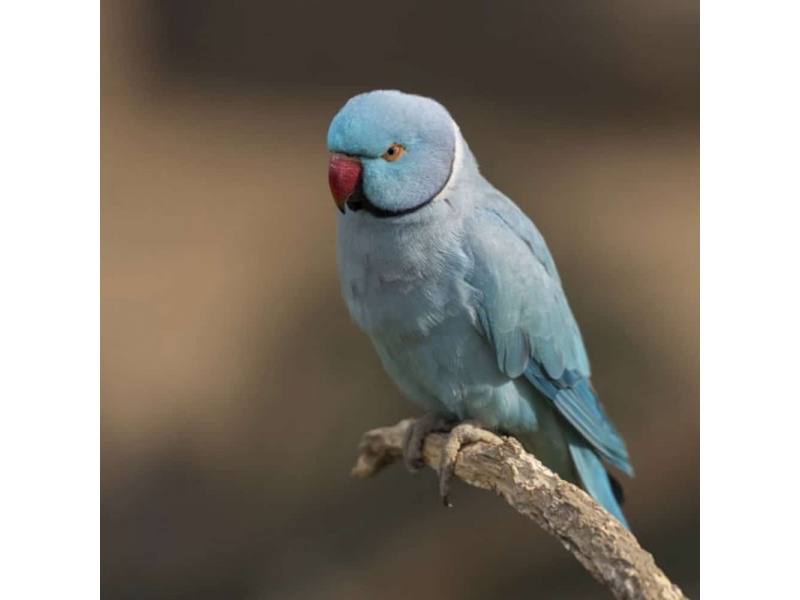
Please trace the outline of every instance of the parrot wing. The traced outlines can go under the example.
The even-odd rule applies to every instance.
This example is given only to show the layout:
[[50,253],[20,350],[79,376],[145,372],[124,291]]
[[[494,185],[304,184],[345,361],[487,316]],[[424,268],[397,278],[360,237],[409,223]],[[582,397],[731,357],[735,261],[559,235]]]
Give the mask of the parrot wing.
[[614,466],[632,476],[633,471],[624,441],[609,419],[590,382],[590,365],[579,329],[567,301],[554,262],[543,238],[532,222],[511,200],[494,190],[475,211],[467,227],[474,267],[468,281],[477,296],[477,316],[484,335],[494,348],[500,369],[511,378],[526,377],[538,391],[551,400],[561,414],[596,452]]

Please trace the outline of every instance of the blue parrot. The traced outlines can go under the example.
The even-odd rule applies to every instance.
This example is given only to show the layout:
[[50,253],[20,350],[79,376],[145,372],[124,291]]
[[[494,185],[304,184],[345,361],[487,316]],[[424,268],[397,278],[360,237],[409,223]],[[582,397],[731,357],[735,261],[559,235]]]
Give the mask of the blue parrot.
[[[554,261],[540,232],[525,214],[481,175],[476,161],[454,120],[443,106],[429,98],[381,89],[352,97],[332,120],[326,140],[330,151],[329,182],[338,210],[338,267],[344,300],[355,323],[368,335],[384,367],[404,395],[429,411],[411,430],[404,449],[406,464],[412,469],[421,468],[421,444],[429,431],[451,429],[454,423],[470,421],[497,432],[515,436],[525,448],[563,478],[581,486],[628,528],[620,507],[622,488],[606,469],[603,461],[631,476],[633,471],[624,441],[607,416],[590,381],[590,365],[579,328],[569,306]],[[448,486],[440,469],[440,488],[446,504]]]

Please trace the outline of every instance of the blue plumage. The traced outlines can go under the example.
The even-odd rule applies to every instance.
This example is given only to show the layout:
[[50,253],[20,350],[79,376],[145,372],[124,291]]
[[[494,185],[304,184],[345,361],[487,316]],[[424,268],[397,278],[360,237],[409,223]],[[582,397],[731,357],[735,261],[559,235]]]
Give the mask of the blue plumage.
[[330,185],[340,210],[338,258],[343,297],[356,323],[369,336],[388,373],[410,399],[433,411],[463,420],[473,418],[494,429],[515,435],[529,451],[565,478],[578,483],[627,526],[601,458],[631,476],[633,472],[624,441],[609,420],[591,385],[589,360],[554,263],[543,237],[524,213],[480,174],[475,160],[453,119],[442,106],[432,100],[391,91],[378,91],[352,98],[333,120],[327,139],[332,153]]
[[570,453],[584,488],[588,492],[626,527],[631,529],[623,513],[613,490],[609,476],[599,457],[584,441],[575,438],[570,444]]

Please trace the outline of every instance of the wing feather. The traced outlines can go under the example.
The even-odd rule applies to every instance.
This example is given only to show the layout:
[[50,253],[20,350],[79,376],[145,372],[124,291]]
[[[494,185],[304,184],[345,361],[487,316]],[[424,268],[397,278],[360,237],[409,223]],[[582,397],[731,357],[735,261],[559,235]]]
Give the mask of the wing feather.
[[474,260],[474,268],[470,276],[470,284],[479,291],[478,319],[487,339],[494,347],[500,369],[511,378],[524,376],[544,395],[551,400],[560,413],[597,452],[612,465],[631,475],[633,471],[624,441],[611,422],[590,383],[590,365],[579,329],[567,301],[551,255],[543,238],[534,225],[514,203],[496,192],[474,214],[467,230]]

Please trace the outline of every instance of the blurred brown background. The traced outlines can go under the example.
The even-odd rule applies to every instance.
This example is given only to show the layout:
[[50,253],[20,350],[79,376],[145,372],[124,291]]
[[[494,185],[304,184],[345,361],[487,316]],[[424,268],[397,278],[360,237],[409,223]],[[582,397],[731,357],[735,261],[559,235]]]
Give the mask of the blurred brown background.
[[699,3],[647,1],[400,3],[299,1],[292,3],[196,0],[120,1],[102,4],[102,593],[105,598],[255,599],[286,598],[360,599],[603,598],[607,595],[561,547],[491,494],[457,485],[452,511],[440,508],[432,470],[413,477],[398,466],[366,483],[347,477],[361,432],[420,412],[386,378],[367,340],[351,323],[339,295],[335,258],[335,209],[327,187],[325,137],[329,121],[349,96],[373,88],[397,88],[434,97],[450,108],[491,182],[515,199],[536,222],[550,244],[587,342],[599,392],[630,446],[637,477],[627,483],[627,512],[635,533],[665,571],[694,598],[699,589]]

